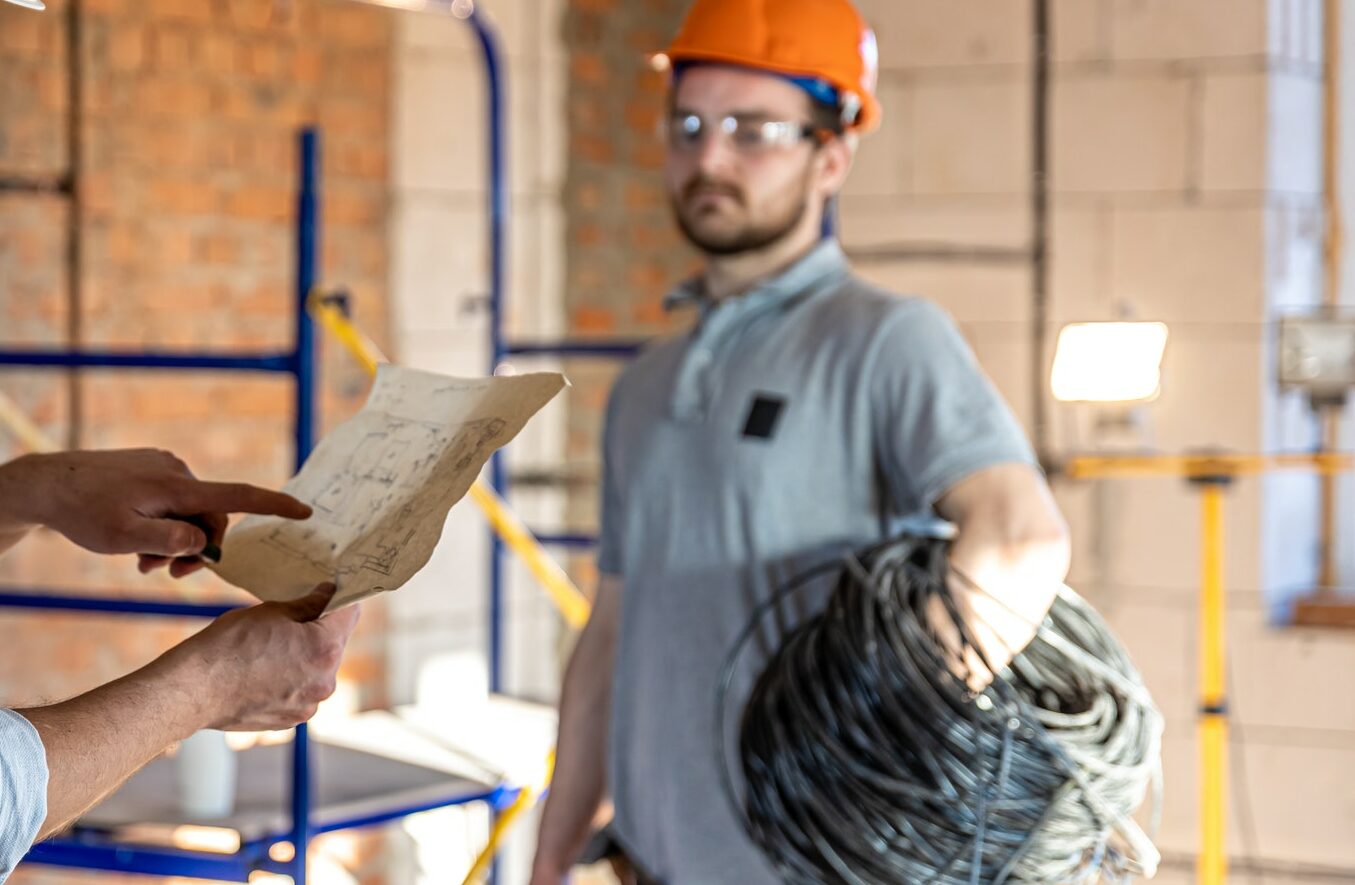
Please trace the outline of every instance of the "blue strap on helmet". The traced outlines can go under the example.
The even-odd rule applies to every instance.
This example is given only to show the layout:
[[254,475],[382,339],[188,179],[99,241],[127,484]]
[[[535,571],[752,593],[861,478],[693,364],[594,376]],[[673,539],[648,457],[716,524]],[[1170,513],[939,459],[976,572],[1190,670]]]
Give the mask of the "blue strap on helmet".
[[[834,108],[842,108],[841,92],[830,83],[818,77],[789,75],[774,71],[763,71],[781,77],[806,92],[817,103]],[[684,61],[673,64],[672,77],[674,84],[685,71],[695,66],[709,63],[697,61]],[[763,69],[749,68],[754,71]]]

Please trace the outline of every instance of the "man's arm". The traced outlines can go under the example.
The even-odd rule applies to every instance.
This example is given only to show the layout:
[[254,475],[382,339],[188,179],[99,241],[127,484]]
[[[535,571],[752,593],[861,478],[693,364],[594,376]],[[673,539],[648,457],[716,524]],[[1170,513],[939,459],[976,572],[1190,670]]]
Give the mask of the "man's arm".
[[[285,728],[311,717],[318,702],[332,693],[339,656],[358,618],[356,607],[316,620],[334,592],[326,584],[307,597],[287,604],[269,603],[229,613],[140,671],[60,704],[20,711],[38,733],[47,762],[46,818],[39,837],[59,830],[175,741],[203,728],[259,730]],[[143,572],[167,564],[176,578],[203,566],[198,554],[223,537],[230,512],[247,512],[301,519],[310,515],[310,508],[288,495],[243,484],[200,482],[180,459],[165,451],[140,449],[29,455],[0,465],[0,553],[37,526],[46,526],[94,553],[140,553]],[[40,770],[43,759],[15,762]],[[0,801],[34,801],[6,795]]]
[[32,723],[42,740],[48,767],[47,812],[39,840],[61,830],[172,744],[202,729],[261,730],[286,728],[311,718],[320,701],[332,694],[342,650],[358,619],[357,605],[316,620],[335,590],[332,585],[323,585],[307,597],[288,603],[267,603],[228,613],[139,671],[69,700],[50,706],[17,711]]
[[531,882],[535,885],[560,885],[588,840],[594,819],[606,795],[607,738],[610,721],[613,670],[620,622],[621,586],[619,578],[602,576],[593,611],[567,666],[561,700],[556,772],[545,804]]
[[[1035,467],[1010,462],[981,469],[952,486],[937,500],[936,511],[958,527],[951,553],[951,565],[962,576],[952,582],[956,598],[981,650],[998,672],[1032,640],[1068,571],[1071,551],[1067,527],[1047,485]],[[977,684],[986,684],[992,677],[977,660],[969,661]]]
[[226,529],[229,513],[257,513],[304,520],[312,509],[286,494],[239,483],[206,482],[196,479],[185,464],[169,452],[151,449],[80,451],[28,455],[0,465],[0,554],[34,528],[44,525],[93,553],[141,553],[143,571],[169,564],[172,576],[181,577],[203,566],[197,556],[207,543],[219,543]]

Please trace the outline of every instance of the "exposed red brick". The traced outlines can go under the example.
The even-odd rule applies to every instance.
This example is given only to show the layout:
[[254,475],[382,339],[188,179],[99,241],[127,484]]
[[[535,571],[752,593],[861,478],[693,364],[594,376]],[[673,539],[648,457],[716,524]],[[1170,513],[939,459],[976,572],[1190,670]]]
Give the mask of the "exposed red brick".
[[141,6],[145,14],[153,20],[177,21],[202,25],[212,23],[214,13],[212,0],[141,0]]
[[121,14],[127,11],[130,6],[136,5],[136,0],[82,0],[82,8],[85,13],[92,16],[110,15]]
[[252,76],[264,80],[273,81],[291,69],[289,55],[280,46],[261,42],[251,42],[238,47],[239,56],[236,67]]
[[665,311],[661,298],[647,298],[636,301],[633,305],[631,315],[633,321],[637,326],[649,330],[665,328],[670,323],[670,315]]
[[379,48],[384,45],[385,35],[383,28],[374,26],[377,20],[373,10],[354,5],[327,5],[318,20],[321,40],[328,45],[345,48]]
[[[568,0],[564,29],[570,54],[566,103],[570,150],[565,189],[565,212],[570,221],[566,251],[566,311],[571,335],[644,336],[672,328],[674,321],[660,310],[662,295],[688,268],[689,258],[669,218],[661,175],[665,149],[657,135],[668,87],[667,75],[649,70],[645,55],[666,46],[690,0],[631,0],[614,4],[593,0]],[[597,458],[599,429],[615,366],[601,371],[591,362],[566,366],[575,387],[570,391],[566,457],[588,460]],[[591,525],[597,518],[595,495],[591,490],[570,497],[568,520],[577,525]],[[582,560],[572,569],[584,586],[592,586],[591,563]]]
[[624,205],[628,211],[643,211],[665,206],[667,202],[667,198],[663,191],[654,181],[649,180],[643,181],[631,180],[626,182],[623,195]]
[[226,210],[232,216],[245,219],[271,221],[283,221],[291,217],[294,196],[290,190],[280,185],[273,187],[249,184],[231,193],[226,200]]
[[230,76],[236,72],[236,38],[228,32],[214,31],[203,35],[199,45],[199,54],[198,63],[203,71],[222,76]]
[[570,139],[571,153],[574,158],[600,164],[610,164],[615,158],[616,151],[612,140],[605,138],[580,134],[576,134]]
[[606,234],[602,226],[596,223],[585,223],[575,226],[573,233],[573,242],[579,246],[587,248],[599,246],[606,242]]
[[220,193],[216,187],[199,179],[182,179],[166,178],[151,182],[148,194],[151,209],[165,213],[187,215],[209,215],[219,211],[221,204]]
[[610,311],[594,307],[582,306],[570,311],[570,326],[573,331],[583,334],[603,334],[614,333],[617,328],[616,316]]
[[166,72],[180,72],[192,67],[198,54],[198,34],[186,27],[177,25],[158,25],[153,30],[154,59],[157,69]]
[[238,238],[229,234],[213,233],[198,237],[193,257],[196,263],[204,265],[225,264],[233,264],[239,260],[241,250]]
[[0,50],[5,56],[37,60],[55,50],[57,39],[56,25],[49,17],[11,12],[6,16],[0,29]]
[[627,126],[642,138],[653,138],[658,141],[659,125],[662,118],[662,107],[650,101],[637,101],[629,103],[626,107],[624,117]]
[[292,75],[295,81],[303,85],[312,86],[320,81],[323,70],[323,60],[321,51],[314,46],[301,46],[294,54],[292,60]]
[[570,73],[572,78],[578,82],[592,86],[602,86],[608,82],[610,75],[608,68],[602,57],[594,53],[575,53],[570,60]]
[[142,83],[136,92],[140,112],[154,116],[201,119],[214,111],[213,90],[210,85],[197,80],[164,78],[149,80]]
[[140,23],[110,26],[106,46],[106,58],[108,66],[112,71],[120,73],[139,71],[146,65],[148,57],[148,29]]
[[637,253],[644,254],[652,254],[656,249],[670,245],[672,241],[672,233],[670,225],[661,225],[641,223],[628,226],[626,232],[627,244],[630,249]]
[[666,34],[657,28],[640,26],[632,29],[626,33],[625,42],[627,48],[638,54],[644,54],[662,51],[668,44],[672,34]]
[[669,86],[669,75],[661,72],[656,72],[646,67],[639,69],[635,72],[636,94],[657,98],[666,96]]
[[658,170],[663,168],[666,155],[665,147],[656,140],[640,140],[632,145],[629,154],[629,164],[635,168],[645,170]]

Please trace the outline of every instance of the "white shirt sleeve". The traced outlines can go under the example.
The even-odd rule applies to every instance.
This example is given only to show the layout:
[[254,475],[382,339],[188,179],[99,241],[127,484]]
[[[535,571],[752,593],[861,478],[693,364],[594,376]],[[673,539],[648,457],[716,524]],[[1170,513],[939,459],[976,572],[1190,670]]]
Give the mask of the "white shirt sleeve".
[[35,840],[46,817],[48,772],[45,750],[37,730],[27,719],[11,710],[0,709],[0,883],[8,878]]

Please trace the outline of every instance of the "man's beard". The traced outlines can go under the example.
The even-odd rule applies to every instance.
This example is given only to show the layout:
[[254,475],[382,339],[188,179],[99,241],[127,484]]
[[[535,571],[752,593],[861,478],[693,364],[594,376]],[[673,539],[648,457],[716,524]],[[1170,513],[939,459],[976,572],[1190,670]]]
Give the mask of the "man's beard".
[[670,204],[679,227],[686,239],[699,250],[707,255],[725,257],[763,250],[790,234],[801,222],[808,208],[807,187],[788,211],[777,217],[718,233],[709,233],[699,230],[699,222],[688,217],[685,206],[697,190],[704,189],[717,190],[727,194],[742,206],[746,206],[746,201],[741,190],[735,186],[698,175],[685,184],[679,194],[670,196]]

